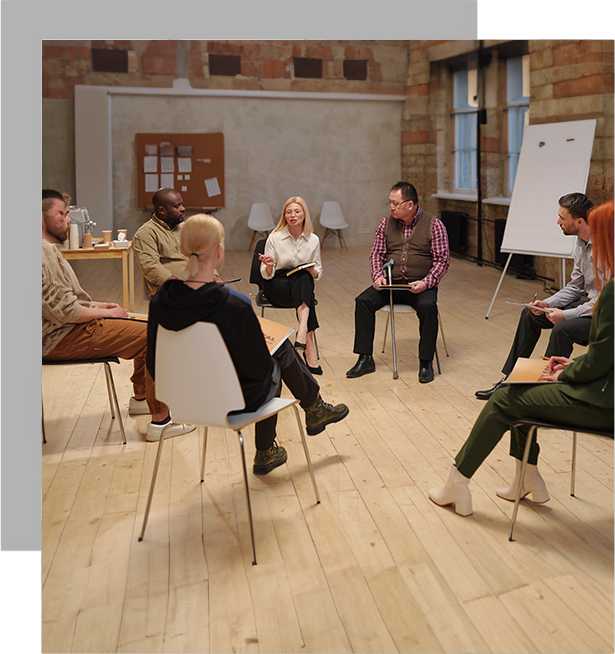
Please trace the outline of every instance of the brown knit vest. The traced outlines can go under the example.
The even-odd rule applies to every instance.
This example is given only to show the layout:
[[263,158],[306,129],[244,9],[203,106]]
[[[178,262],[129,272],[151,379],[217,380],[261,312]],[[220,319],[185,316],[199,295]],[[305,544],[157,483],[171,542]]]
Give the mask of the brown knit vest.
[[406,283],[423,279],[431,269],[433,265],[431,253],[431,229],[434,216],[426,211],[422,210],[412,230],[410,237],[406,240],[403,236],[403,223],[389,216],[385,230],[387,246],[387,260],[393,257],[394,263],[392,275],[394,281]]

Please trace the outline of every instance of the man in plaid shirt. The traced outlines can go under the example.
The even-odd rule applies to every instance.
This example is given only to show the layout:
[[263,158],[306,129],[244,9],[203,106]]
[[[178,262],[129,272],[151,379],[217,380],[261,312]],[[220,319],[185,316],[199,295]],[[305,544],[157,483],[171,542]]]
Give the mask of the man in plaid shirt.
[[392,283],[406,285],[407,289],[393,291],[394,304],[408,304],[414,308],[419,320],[419,382],[428,383],[434,380],[433,361],[438,330],[437,295],[438,285],[449,268],[450,257],[447,233],[444,224],[436,217],[419,207],[417,191],[411,183],[398,182],[391,188],[388,205],[391,214],[382,218],[376,230],[375,239],[370,255],[370,267],[373,284],[355,299],[355,331],[354,352],[360,356],[355,365],[346,373],[348,378],[355,378],[375,371],[375,363],[372,355],[375,326],[375,313],[391,300],[388,292],[379,289],[389,281],[383,266],[392,263]]

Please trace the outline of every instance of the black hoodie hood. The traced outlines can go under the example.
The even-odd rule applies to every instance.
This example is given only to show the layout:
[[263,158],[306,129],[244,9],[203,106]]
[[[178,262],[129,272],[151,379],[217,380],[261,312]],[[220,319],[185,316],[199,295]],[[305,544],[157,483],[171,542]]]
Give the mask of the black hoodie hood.
[[174,279],[164,283],[158,291],[156,305],[158,323],[167,329],[174,331],[178,331],[200,321],[211,322],[218,322],[211,318],[220,311],[229,299],[230,295],[228,289],[214,282],[208,283],[197,289],[193,289],[182,281]]

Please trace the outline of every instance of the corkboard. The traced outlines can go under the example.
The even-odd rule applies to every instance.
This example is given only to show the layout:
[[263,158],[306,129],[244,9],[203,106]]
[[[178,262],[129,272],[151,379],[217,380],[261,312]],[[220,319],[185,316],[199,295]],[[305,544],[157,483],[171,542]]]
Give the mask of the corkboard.
[[[191,133],[187,134],[169,133],[151,133],[147,134],[135,134],[136,186],[136,209],[152,209],[152,197],[157,189],[164,186],[172,187],[182,195],[186,209],[212,209],[225,207],[224,158],[224,137],[222,133]],[[216,180],[219,190],[210,188],[217,184],[211,180]],[[172,178],[164,178],[163,175],[172,175]],[[210,185],[209,192],[206,183],[206,179]],[[152,190],[147,190],[147,183]]]

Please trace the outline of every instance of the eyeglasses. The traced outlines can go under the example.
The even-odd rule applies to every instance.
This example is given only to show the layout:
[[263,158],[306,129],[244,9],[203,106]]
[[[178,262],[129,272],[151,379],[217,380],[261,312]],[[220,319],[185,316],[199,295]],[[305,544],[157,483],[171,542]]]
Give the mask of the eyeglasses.
[[385,206],[392,210],[394,210],[406,203],[412,201],[410,200],[406,200],[401,203],[397,204],[398,203],[387,202]]

